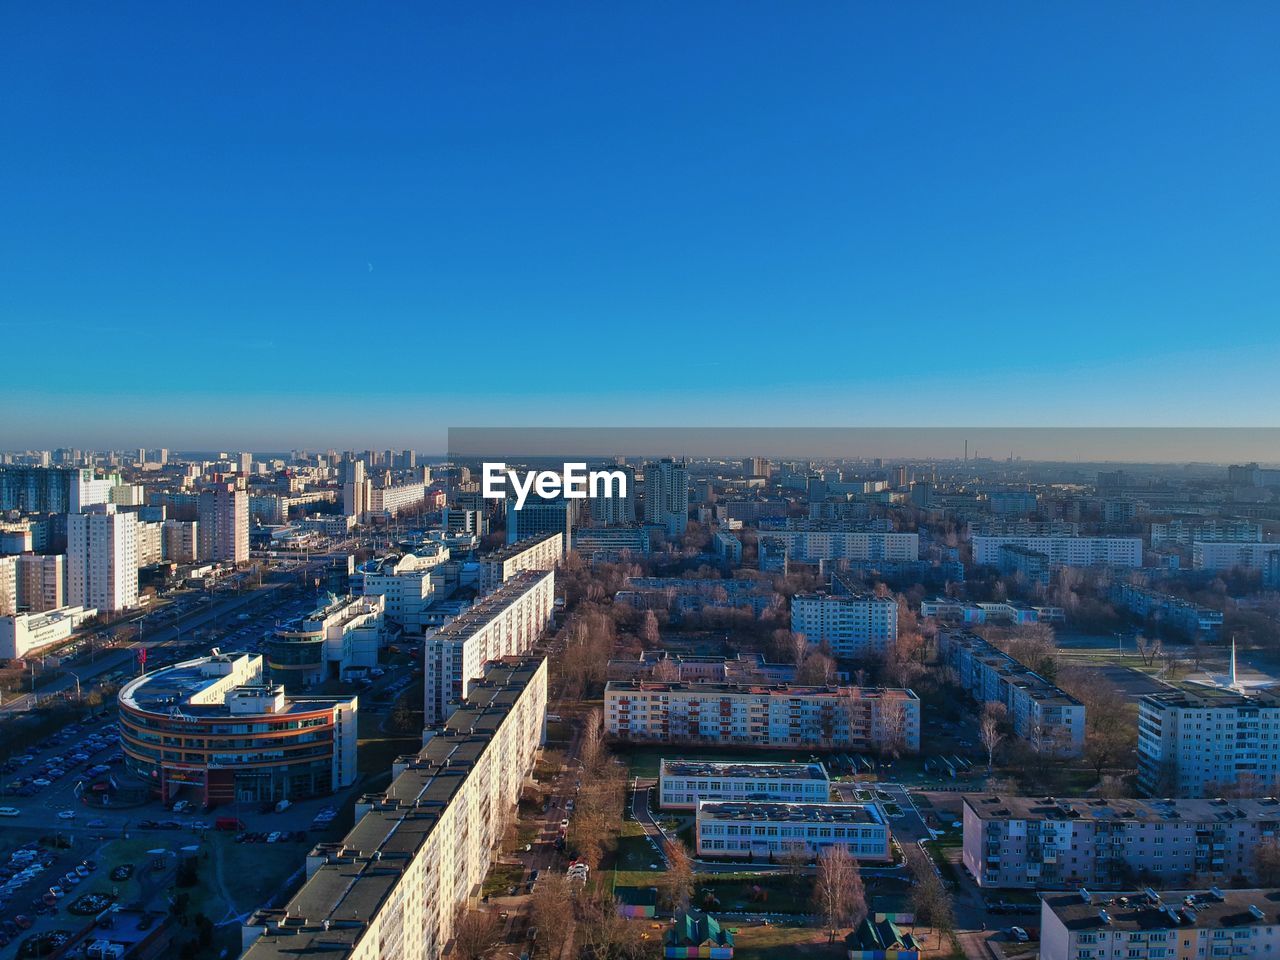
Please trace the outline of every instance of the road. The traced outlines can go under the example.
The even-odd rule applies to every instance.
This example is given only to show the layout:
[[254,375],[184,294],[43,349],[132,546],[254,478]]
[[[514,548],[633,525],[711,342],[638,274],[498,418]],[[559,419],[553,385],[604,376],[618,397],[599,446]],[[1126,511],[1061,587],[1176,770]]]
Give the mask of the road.
[[[259,608],[259,613],[266,615],[275,604],[284,601],[277,596],[285,588],[296,585],[296,578],[324,566],[329,557],[315,557],[304,567],[290,572],[286,579],[265,582],[259,586],[224,595],[208,594],[213,599],[166,625],[159,625],[155,622],[166,615],[169,606],[112,625],[112,633],[134,622],[139,625],[139,638],[122,646],[95,653],[89,663],[68,662],[64,667],[64,674],[46,683],[38,683],[35,697],[42,698],[72,691],[77,687],[77,678],[82,693],[86,693],[98,677],[137,664],[137,649],[161,647],[205,626],[217,624],[246,609]],[[0,704],[0,714],[25,712],[33,706],[33,693],[27,692]]]

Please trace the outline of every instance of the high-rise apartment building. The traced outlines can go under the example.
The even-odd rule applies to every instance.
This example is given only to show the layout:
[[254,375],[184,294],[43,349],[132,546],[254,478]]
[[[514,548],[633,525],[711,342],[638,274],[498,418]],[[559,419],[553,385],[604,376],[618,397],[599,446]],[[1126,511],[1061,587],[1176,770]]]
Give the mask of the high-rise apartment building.
[[119,513],[112,504],[99,504],[87,508],[86,512],[69,514],[67,520],[67,578],[66,599],[70,604],[112,612],[130,609],[138,606],[138,595],[136,515],[132,513]]
[[426,640],[424,660],[424,719],[428,728],[441,722],[467,698],[470,684],[483,675],[486,663],[504,657],[525,655],[542,635],[550,621],[554,607],[554,570],[526,570],[515,575],[461,616],[453,620]]
[[882,656],[898,639],[898,610],[896,600],[891,597],[878,597],[868,593],[834,593],[830,594],[797,594],[792,601],[791,631],[803,634],[811,645],[828,644],[836,657],[862,659]]
[[[620,465],[609,469],[623,473],[625,480],[625,496],[609,496],[595,497],[590,500],[590,516],[593,523],[601,525],[612,525],[633,524],[636,519],[636,507],[637,497],[635,471],[628,466]],[[615,486],[613,493],[618,492]]]
[[1072,799],[975,794],[963,797],[963,863],[979,885],[986,888],[1073,889],[1084,886],[1100,891],[1132,884],[1137,877],[1145,877],[1160,887],[1195,882],[1258,881],[1254,855],[1259,844],[1274,836],[1280,820],[1280,807],[1274,799],[1172,799],[1150,800],[1090,797]]
[[504,547],[480,558],[477,588],[482,594],[492,592],[518,573],[527,570],[549,570],[557,566],[564,557],[565,547],[563,536],[556,532],[535,535]]
[[396,760],[390,785],[381,793],[359,798],[354,828],[339,842],[320,844],[309,854],[306,883],[281,908],[257,910],[244,925],[244,960],[288,960],[322,955],[327,960],[431,960],[444,956],[453,939],[459,908],[473,898],[488,873],[493,853],[513,815],[543,739],[548,684],[545,658],[492,664],[466,701],[415,755]]
[[544,499],[531,495],[520,509],[516,509],[516,498],[506,497],[506,515],[507,543],[512,544],[531,537],[551,533],[559,533],[562,537],[562,543],[567,546],[571,543],[577,515],[577,506],[581,501],[562,498]]
[[18,601],[21,608],[34,613],[56,610],[66,605],[65,588],[66,568],[64,555],[27,554],[17,557]]
[[0,616],[18,613],[19,599],[18,556],[0,556]]
[[666,529],[669,537],[682,536],[687,528],[689,507],[689,476],[686,461],[665,458],[659,461],[646,463],[644,477],[644,518],[646,523],[662,524]]
[[1216,797],[1244,787],[1259,796],[1273,795],[1280,780],[1280,696],[1270,691],[1245,692],[1186,683],[1182,689],[1147,695],[1139,701],[1138,736],[1138,784],[1146,793],[1157,796]]
[[973,536],[972,541],[974,564],[996,566],[1000,563],[1000,547],[1015,545],[1045,555],[1050,563],[1057,565],[1085,567],[1099,565],[1127,567],[1138,567],[1142,565],[1143,547],[1141,538],[1068,537],[1051,536]]
[[368,508],[368,495],[369,487],[365,475],[365,464],[358,459],[345,462],[345,473],[343,487],[343,513],[355,517],[357,523],[361,523]]
[[199,497],[197,533],[200,547],[200,560],[241,564],[249,561],[249,512],[248,493],[233,483],[219,483],[202,492]]

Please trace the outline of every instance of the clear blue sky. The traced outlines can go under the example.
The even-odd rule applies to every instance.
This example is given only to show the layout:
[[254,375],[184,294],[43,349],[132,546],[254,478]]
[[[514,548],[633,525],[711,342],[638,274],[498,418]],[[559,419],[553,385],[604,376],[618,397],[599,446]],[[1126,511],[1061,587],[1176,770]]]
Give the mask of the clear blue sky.
[[0,267],[0,446],[145,443],[172,447],[391,444],[432,449],[447,426],[472,423],[649,424],[1275,424],[1280,390],[1280,9],[1270,3],[590,3],[572,4],[8,4],[0,16]]

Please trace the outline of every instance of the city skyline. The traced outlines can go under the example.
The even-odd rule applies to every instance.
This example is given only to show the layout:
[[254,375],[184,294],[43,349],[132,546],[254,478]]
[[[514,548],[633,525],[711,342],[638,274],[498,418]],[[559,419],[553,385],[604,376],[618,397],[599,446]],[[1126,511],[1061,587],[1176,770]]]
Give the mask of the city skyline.
[[429,440],[450,424],[1033,424],[1270,425],[1280,400],[1271,372],[1280,354],[1274,126],[1260,123],[1280,94],[1275,11],[1259,5],[1149,10],[1088,3],[1060,10],[820,7],[798,14],[743,4],[628,10],[569,5],[440,12],[394,8],[300,16],[245,6],[125,18],[106,11],[11,10],[0,119],[10,134],[0,173],[17,186],[0,198],[0,325],[11,344],[49,335],[65,345],[54,366],[10,362],[0,388],[0,447],[153,443],[266,448]]

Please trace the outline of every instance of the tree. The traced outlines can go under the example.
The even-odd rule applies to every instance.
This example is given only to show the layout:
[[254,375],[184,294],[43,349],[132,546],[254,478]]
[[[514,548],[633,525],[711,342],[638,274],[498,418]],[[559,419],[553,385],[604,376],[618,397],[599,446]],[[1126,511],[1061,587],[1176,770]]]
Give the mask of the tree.
[[482,960],[498,941],[500,933],[500,922],[497,915],[486,911],[469,910],[461,903],[455,912],[453,928],[455,956],[462,960]]
[[539,940],[551,960],[559,960],[572,934],[575,921],[573,904],[574,892],[566,877],[561,873],[548,871],[546,876],[536,885],[531,907],[532,925],[537,929]]
[[931,859],[918,846],[906,846],[903,851],[913,880],[911,901],[916,923],[934,927],[941,933],[950,933],[954,928],[954,912],[950,895],[942,881]]
[[1158,638],[1149,638],[1139,634],[1135,639],[1136,649],[1145,666],[1152,666],[1162,651],[1162,641]]
[[694,877],[693,863],[685,844],[678,840],[667,840],[663,846],[667,867],[661,879],[661,891],[668,907],[673,911],[688,910]]
[[997,701],[988,701],[983,708],[979,724],[979,734],[980,740],[987,753],[987,771],[989,776],[992,771],[995,752],[1005,738],[1004,725],[1007,715],[1007,709],[1004,704]]
[[779,859],[791,881],[793,886],[798,890],[801,885],[809,859],[806,844],[802,842],[787,843]]
[[1280,844],[1275,836],[1261,838],[1254,848],[1253,859],[1254,881],[1258,884],[1265,887],[1273,887],[1280,886]]
[[659,627],[656,615],[653,610],[646,610],[641,630],[641,637],[646,648],[656,648],[660,646],[660,634]]
[[828,932],[829,943],[834,943],[838,930],[858,925],[867,915],[866,897],[858,866],[845,845],[838,844],[827,847],[817,859],[818,868],[813,897],[815,910]]

